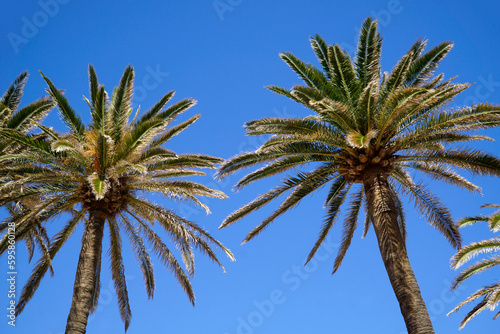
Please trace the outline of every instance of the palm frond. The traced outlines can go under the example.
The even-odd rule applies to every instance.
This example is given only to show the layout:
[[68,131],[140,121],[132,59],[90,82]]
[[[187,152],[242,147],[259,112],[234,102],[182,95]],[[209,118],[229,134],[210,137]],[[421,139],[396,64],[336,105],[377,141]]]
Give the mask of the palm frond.
[[360,85],[350,58],[348,54],[340,49],[339,45],[330,45],[328,48],[328,55],[331,68],[334,85],[341,90],[347,104],[354,108],[360,92]]
[[323,171],[324,168],[320,167],[311,174],[313,175],[321,175],[321,177],[308,178],[306,182],[300,182],[297,186],[288,196],[274,212],[274,213],[264,220],[259,225],[249,232],[243,242],[244,244],[256,236],[265,228],[278,217],[299,203],[303,198],[321,187],[332,179],[331,172]]
[[336,272],[339,268],[345,256],[350,245],[355,231],[357,227],[357,222],[359,213],[361,206],[364,190],[362,186],[354,195],[351,201],[350,206],[349,212],[344,221],[343,228],[342,240],[337,256],[335,260],[332,274]]
[[432,163],[450,164],[449,165],[464,169],[475,175],[500,175],[500,159],[494,156],[479,150],[472,150],[465,148],[455,148],[453,149],[429,152],[428,154],[416,156],[412,155],[404,155],[398,156],[398,159],[402,161],[418,161]]
[[432,179],[439,180],[446,182],[452,185],[455,185],[468,190],[472,192],[480,192],[481,188],[469,181],[452,170],[441,165],[432,163],[426,163],[416,162],[407,164],[406,166],[420,171],[426,174],[432,178]]
[[363,23],[360,32],[356,54],[355,65],[357,76],[363,89],[371,82],[379,79],[380,73],[380,56],[382,40],[381,36],[377,33],[378,22],[369,16]]
[[[194,305],[195,299],[192,287],[188,277],[171,252],[158,235],[145,223],[140,220],[138,220],[142,232],[153,247],[153,251],[164,265],[174,273],[179,283],[183,288],[192,304]],[[136,215],[143,217],[144,208],[141,205],[141,201],[135,200],[131,202],[131,206],[134,210]]]
[[149,121],[157,116],[168,102],[170,101],[175,94],[174,90],[170,92],[166,93],[158,102],[137,120],[134,124],[134,126],[136,126],[144,122]]
[[453,281],[451,287],[452,290],[456,289],[462,283],[473,275],[477,274],[500,264],[500,256],[495,256],[488,259],[481,260],[470,266],[460,273]]
[[196,100],[192,98],[188,98],[176,103],[165,110],[159,113],[158,113],[156,117],[165,121],[168,122],[170,121],[180,114],[197,104]]
[[315,53],[322,67],[324,72],[328,75],[330,74],[330,69],[328,57],[328,45],[320,35],[317,34],[313,36],[310,39],[311,46]]
[[11,112],[15,111],[18,107],[21,101],[25,85],[27,81],[28,77],[28,72],[24,71],[17,76],[8,88],[0,100],[0,104],[3,105]]
[[[320,71],[310,64],[306,64],[299,59],[295,57],[292,53],[286,52],[280,54],[281,59],[310,87],[316,89],[320,92],[327,90],[330,85],[327,79]],[[328,95],[326,92],[325,94],[327,97]]]
[[192,117],[186,121],[182,123],[172,127],[162,135],[158,138],[153,139],[150,144],[149,146],[152,148],[161,145],[169,140],[173,137],[179,134],[192,124],[202,116],[199,114]]
[[73,136],[81,141],[81,140],[84,135],[85,127],[82,121],[78,115],[75,111],[70,105],[65,96],[55,86],[42,72],[40,72],[43,78],[46,82],[48,86],[47,92],[51,95],[58,108],[60,112],[61,117],[66,124],[70,130]]
[[125,324],[125,331],[127,330],[130,323],[131,315],[124,268],[122,255],[121,244],[122,244],[118,224],[114,218],[110,218],[108,221],[110,236],[110,244],[109,253],[111,260],[111,271],[119,306],[121,319]]
[[[16,306],[16,315],[18,315],[22,312],[26,305],[33,296],[50,265],[44,256],[38,262],[32,274],[23,288],[18,302]],[[58,232],[51,243],[49,250],[52,259],[69,238],[79,222],[83,217],[85,210],[75,213],[72,219],[68,221],[64,228]]]
[[52,109],[54,106],[54,102],[48,98],[44,97],[32,103],[18,111],[5,125],[5,127],[18,130],[24,132],[33,127],[33,123],[37,122],[44,118]]
[[115,143],[118,143],[121,139],[123,135],[131,109],[132,97],[133,92],[134,72],[133,68],[129,65],[125,70],[121,78],[118,86],[114,89],[109,107],[112,121],[113,131],[111,135]]
[[451,260],[452,266],[456,269],[480,254],[497,251],[500,250],[500,237],[473,243],[469,245],[463,247],[453,256]]
[[[137,260],[139,262],[146,290],[148,297],[152,299],[154,294],[155,288],[155,282],[154,271],[151,259],[144,243],[143,239],[141,238],[139,229],[129,222],[129,220],[121,214],[119,215],[122,219],[123,226],[129,238]],[[130,212],[126,210],[126,212],[137,220],[141,220],[138,218]]]
[[406,75],[406,86],[415,86],[420,84],[430,78],[435,70],[439,64],[452,48],[454,45],[448,42],[444,42],[428,51],[416,59],[414,61],[412,65]]
[[430,224],[440,231],[452,245],[454,247],[458,249],[461,245],[461,237],[459,232],[452,220],[450,212],[447,209],[436,197],[421,184],[416,184],[404,175],[405,174],[396,168],[392,175],[403,187],[403,191],[415,201],[416,208],[426,217]]
[[340,176],[334,181],[330,187],[329,194],[329,198],[325,204],[328,209],[326,217],[318,238],[308,256],[305,263],[306,264],[313,258],[316,253],[318,249],[326,238],[328,234],[340,213],[340,208],[345,200],[352,184],[348,185],[346,178],[344,176]]

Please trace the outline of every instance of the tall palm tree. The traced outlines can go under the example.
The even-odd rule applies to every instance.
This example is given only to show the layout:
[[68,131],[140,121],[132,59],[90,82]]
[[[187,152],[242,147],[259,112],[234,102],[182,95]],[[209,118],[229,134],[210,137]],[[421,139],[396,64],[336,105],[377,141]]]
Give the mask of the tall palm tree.
[[[500,282],[480,289],[456,306],[448,315],[457,311],[465,305],[474,301],[479,298],[483,298],[462,320],[459,328],[462,329],[471,319],[484,310],[488,308],[493,312],[500,299]],[[496,238],[472,243],[460,249],[452,258],[452,266],[457,269],[477,256],[484,253],[491,253],[500,250],[500,238]],[[454,280],[452,284],[452,290],[457,289],[459,285],[472,276],[500,264],[500,256],[498,254],[477,262],[471,265],[459,274]],[[498,232],[500,229],[500,210],[499,210],[488,216],[477,216],[464,218],[457,223],[459,227],[471,225],[477,222],[487,222],[492,232]],[[481,207],[493,207],[500,208],[500,205],[494,204],[488,204]],[[492,318],[495,319],[500,316],[500,311]]]
[[[28,72],[26,71],[19,74],[8,87],[6,91],[0,99],[0,129],[8,129],[15,130],[23,134],[27,134],[35,128],[36,123],[41,121],[54,107],[53,101],[48,97],[43,97],[21,108],[19,108],[27,81],[28,77]],[[23,239],[25,241],[28,251],[30,261],[34,254],[35,246],[39,245],[41,250],[47,254],[48,237],[45,229],[35,216],[32,220],[32,228],[26,233]],[[15,141],[5,138],[0,138],[0,158],[21,153],[25,148]],[[31,203],[24,201],[17,201],[6,205],[7,210],[11,212],[22,210],[25,207],[29,207]],[[14,167],[9,161],[1,159],[0,164],[1,173],[4,175],[11,172]],[[0,224],[0,232],[6,230],[8,223]],[[41,134],[35,136],[41,139]]]
[[[22,291],[17,307],[18,315],[33,296],[42,279],[51,265],[51,261],[80,224],[84,225],[80,254],[76,272],[72,302],[65,333],[85,333],[89,314],[96,309],[99,295],[102,248],[105,226],[109,234],[111,271],[114,282],[121,317],[127,330],[131,317],[122,253],[122,234],[127,235],[141,268],[148,297],[153,298],[155,281],[152,263],[146,245],[147,241],[163,264],[172,271],[194,305],[195,298],[189,278],[194,274],[194,249],[199,250],[222,267],[212,247],[220,248],[233,260],[231,252],[205,230],[195,223],[179,216],[173,211],[151,202],[145,196],[151,193],[163,194],[167,199],[191,202],[208,210],[198,197],[226,198],[226,194],[195,182],[187,181],[182,177],[205,174],[198,168],[214,168],[222,159],[200,154],[177,154],[162,145],[196,121],[201,115],[196,115],[177,125],[170,125],[174,118],[196,104],[194,99],[186,99],[166,107],[174,92],[169,92],[141,117],[136,114],[130,123],[134,72],[130,65],[126,68],[118,85],[109,99],[103,85],[99,85],[94,68],[89,65],[90,97],[87,101],[91,111],[91,123],[86,127],[62,94],[49,79],[42,75],[48,85],[48,91],[59,109],[61,117],[70,131],[64,135],[40,125],[41,130],[51,138],[50,142],[30,138],[14,131],[1,130],[2,136],[30,148],[30,152],[13,156],[20,173],[4,176],[0,181],[0,193],[5,201],[33,199],[31,210],[18,213],[10,219],[16,224],[17,238],[21,238],[29,229],[29,220],[36,215],[43,224],[66,212],[64,225],[51,241],[49,251],[50,257],[41,257]],[[155,222],[169,237],[180,254],[187,270],[183,269],[171,250],[152,227]],[[18,189],[9,194],[8,189]]]
[[248,234],[244,242],[251,240],[277,218],[296,205],[307,195],[329,184],[329,192],[325,200],[326,216],[318,238],[307,259],[311,259],[340,215],[340,207],[352,193],[343,228],[343,238],[334,264],[333,273],[338,269],[348,249],[355,230],[362,202],[365,206],[364,235],[373,225],[384,264],[401,309],[409,334],[433,333],[432,325],[408,258],[405,243],[406,236],[405,219],[400,195],[408,195],[431,224],[441,232],[454,247],[459,247],[461,239],[448,211],[424,185],[413,180],[409,171],[419,171],[432,178],[450,183],[474,192],[480,189],[448,167],[454,166],[480,175],[500,175],[500,160],[481,151],[449,146],[458,142],[490,139],[484,136],[467,134],[467,131],[499,125],[500,107],[484,104],[463,108],[446,108],[447,104],[470,85],[452,83],[451,79],[443,82],[443,74],[433,76],[433,72],[452,47],[451,43],[443,43],[424,53],[426,41],[417,40],[389,73],[380,74],[380,58],[382,39],[377,31],[377,21],[367,17],[363,24],[354,61],[336,44],[329,45],[318,35],[311,38],[311,45],[321,65],[321,69],[303,62],[290,53],[281,53],[281,58],[306,83],[289,89],[272,86],[268,87],[271,91],[283,95],[313,111],[314,115],[298,118],[266,118],[249,122],[245,124],[248,135],[270,135],[264,144],[255,151],[240,154],[226,161],[218,172],[218,177],[225,177],[239,170],[252,166],[266,164],[242,178],[234,187],[238,189],[258,180],[287,171],[313,164],[316,168],[291,172],[279,185],[228,216],[220,227],[226,227],[288,192],[288,196],[275,211]]

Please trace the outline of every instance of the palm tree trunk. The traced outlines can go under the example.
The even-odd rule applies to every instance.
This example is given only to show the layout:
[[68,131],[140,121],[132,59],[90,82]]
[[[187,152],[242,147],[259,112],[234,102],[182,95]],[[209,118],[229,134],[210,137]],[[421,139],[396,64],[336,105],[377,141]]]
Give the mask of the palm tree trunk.
[[98,212],[90,212],[89,220],[86,224],[76,273],[72,303],[67,322],[65,334],[82,334],[86,333],[86,328],[89,315],[93,305],[93,300],[95,289],[96,270],[100,270],[100,261],[102,249],[102,243],[105,218]]
[[415,276],[410,264],[404,239],[401,234],[397,219],[397,213],[395,201],[388,182],[387,173],[380,167],[366,172],[363,178],[363,182],[368,203],[369,214],[376,234],[382,259],[398,302],[407,327],[408,334],[434,334],[432,324]]

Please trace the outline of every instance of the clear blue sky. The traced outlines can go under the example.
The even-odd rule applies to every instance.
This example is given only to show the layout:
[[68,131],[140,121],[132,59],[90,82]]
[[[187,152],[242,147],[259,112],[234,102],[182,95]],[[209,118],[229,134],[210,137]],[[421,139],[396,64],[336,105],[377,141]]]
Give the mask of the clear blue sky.
[[[4,91],[17,74],[27,69],[31,74],[25,90],[24,105],[44,94],[45,85],[37,71],[42,70],[66,95],[85,120],[89,119],[88,109],[81,96],[88,95],[87,65],[93,64],[101,81],[110,93],[128,64],[135,66],[137,90],[135,104],[147,109],[169,90],[177,90],[176,99],[194,96],[200,103],[180,118],[202,113],[201,119],[172,142],[171,148],[179,152],[198,152],[228,158],[241,151],[254,149],[261,141],[245,137],[242,126],[245,121],[271,116],[305,116],[309,111],[265,89],[265,85],[292,86],[300,81],[278,56],[280,51],[290,51],[305,61],[316,62],[307,38],[318,32],[329,43],[336,42],[352,53],[361,23],[369,14],[378,18],[384,39],[382,55],[383,71],[389,71],[417,38],[426,37],[431,47],[447,39],[456,45],[439,69],[449,77],[458,75],[457,82],[477,83],[453,102],[455,106],[486,101],[500,104],[499,21],[500,4],[496,1],[335,1],[318,0],[302,1],[225,0],[215,1],[98,1],[56,0],[26,1],[4,0],[0,34],[0,91]],[[315,194],[290,213],[281,217],[258,238],[243,246],[239,244],[248,231],[273,210],[271,206],[224,230],[216,230],[224,217],[273,185],[275,180],[261,182],[234,194],[231,189],[238,177],[232,177],[217,184],[207,176],[205,182],[230,194],[230,200],[206,200],[213,212],[210,216],[189,207],[168,202],[162,203],[204,226],[233,251],[238,261],[232,263],[220,253],[228,273],[223,272],[203,256],[197,256],[197,272],[193,282],[197,299],[196,307],[192,307],[171,273],[155,260],[157,287],[153,301],[147,299],[140,272],[129,246],[124,246],[129,293],[133,317],[128,333],[200,333],[219,334],[284,333],[406,333],[404,323],[381,260],[373,231],[363,240],[358,230],[340,271],[330,276],[342,225],[337,225],[319,257],[304,269],[303,263],[317,236],[324,216],[322,193]],[[448,267],[454,249],[408,204],[407,209],[409,255],[437,333],[458,333],[459,322],[469,309],[446,318],[446,313],[479,287],[495,282],[499,275],[498,271],[481,275],[465,283],[463,288],[454,293],[449,293],[449,284],[456,273]],[[0,280],[0,333],[63,334],[70,304],[81,235],[81,228],[54,260],[55,277],[46,276],[36,294],[17,320],[15,329],[7,325],[6,312],[8,287],[5,279]],[[483,195],[472,194],[438,183],[430,186],[451,209],[454,218],[491,212],[478,209],[483,203],[499,203],[498,190],[500,179],[473,178],[483,189]],[[92,334],[123,333],[107,259],[103,259],[100,307],[90,320],[87,332]],[[460,333],[499,333],[500,321],[491,320],[494,313],[485,311],[467,325]],[[24,244],[18,244],[18,293],[34,265],[28,264]],[[462,229],[465,243],[492,237],[485,225]],[[477,146],[500,155],[498,143],[488,142]],[[44,123],[62,130],[61,123],[54,112]],[[4,255],[0,260],[1,277],[6,277],[7,261]],[[486,133],[500,139],[500,130],[491,130]],[[53,221],[50,232],[56,231],[61,222]]]

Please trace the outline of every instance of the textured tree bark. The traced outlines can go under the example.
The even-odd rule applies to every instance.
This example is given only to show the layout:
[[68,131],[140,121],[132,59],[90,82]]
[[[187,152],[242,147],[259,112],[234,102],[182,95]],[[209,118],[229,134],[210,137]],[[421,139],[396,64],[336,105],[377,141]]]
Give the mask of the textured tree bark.
[[95,270],[99,270],[99,261],[102,250],[102,243],[105,218],[98,212],[91,213],[89,219],[86,224],[83,238],[82,239],[82,245],[76,272],[72,302],[71,308],[67,319],[66,334],[82,334],[86,333],[86,328],[88,319],[92,305],[92,300],[94,293]]
[[369,212],[377,238],[380,251],[387,273],[399,304],[409,334],[434,334],[432,324],[415,276],[411,267],[407,253],[405,244],[397,222],[397,212],[394,198],[389,186],[387,174],[382,168],[372,168],[364,174],[363,181],[368,202]]

